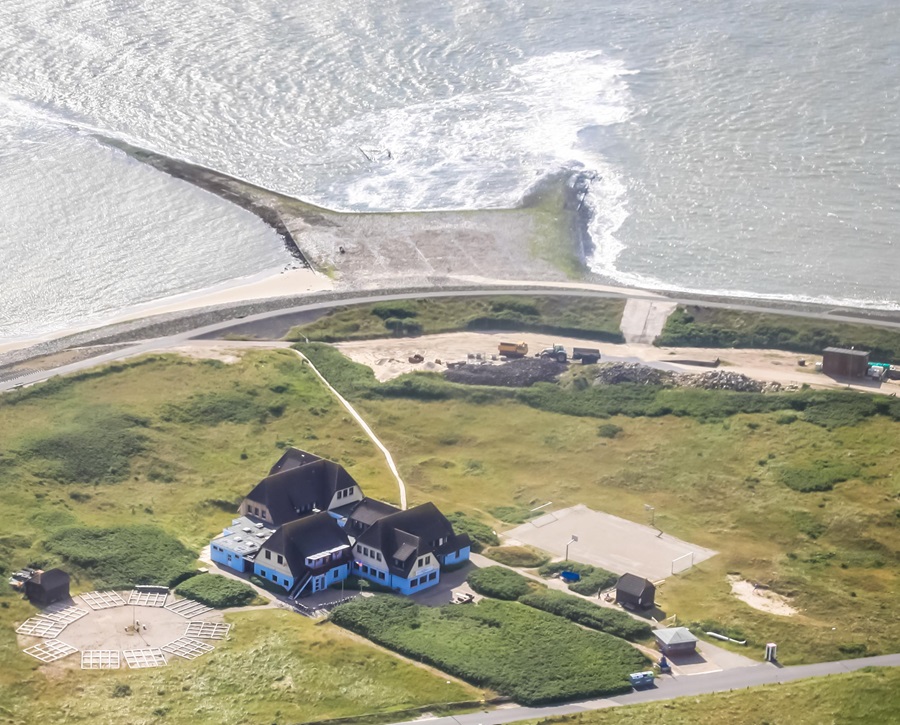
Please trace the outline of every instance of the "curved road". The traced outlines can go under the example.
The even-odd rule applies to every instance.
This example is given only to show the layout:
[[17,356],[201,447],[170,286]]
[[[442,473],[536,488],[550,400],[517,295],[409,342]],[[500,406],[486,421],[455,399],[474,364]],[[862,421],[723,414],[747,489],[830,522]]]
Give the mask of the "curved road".
[[203,326],[174,335],[145,340],[126,348],[48,370],[23,375],[0,383],[0,393],[16,387],[33,384],[58,375],[76,372],[104,363],[179,345],[192,338],[222,331],[234,326],[304,312],[324,310],[342,306],[409,299],[498,295],[523,295],[550,294],[558,296],[586,296],[654,301],[666,300],[681,304],[698,304],[709,307],[732,309],[742,311],[789,315],[873,325],[900,330],[900,322],[896,322],[822,313],[807,313],[741,304],[732,304],[693,299],[666,297],[654,293],[621,288],[559,287],[524,282],[530,286],[517,286],[510,282],[510,286],[491,286],[486,284],[476,289],[464,290],[444,290],[370,294],[320,302],[313,302]]
[[[621,696],[555,706],[537,707],[515,707],[428,719],[428,725],[501,725],[518,721],[561,716],[625,705],[629,705],[747,688],[760,685],[790,682],[811,677],[846,673],[873,666],[900,666],[900,654],[838,661],[808,665],[781,667],[769,663],[706,674],[675,677],[665,676],[657,679],[655,687],[631,692]],[[422,719],[407,721],[393,725],[421,725]]]

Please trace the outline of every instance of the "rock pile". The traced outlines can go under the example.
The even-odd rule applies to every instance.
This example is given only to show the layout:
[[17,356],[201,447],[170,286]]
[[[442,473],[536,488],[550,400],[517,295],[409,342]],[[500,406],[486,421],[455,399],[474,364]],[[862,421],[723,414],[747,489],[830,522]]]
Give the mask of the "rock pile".
[[627,363],[615,362],[599,366],[593,384],[600,385],[631,383],[646,385],[657,385],[667,387],[683,387],[713,390],[728,390],[740,392],[779,392],[782,388],[780,384],[773,382],[763,382],[755,380],[743,374],[720,369],[697,374],[687,373],[678,373],[660,370],[637,363]]
[[711,390],[728,390],[740,392],[776,392],[782,388],[777,382],[766,383],[752,379],[743,374],[724,370],[717,370],[698,374],[678,374],[677,379],[677,385],[684,387],[697,388]]
[[632,383],[647,385],[657,385],[670,386],[675,385],[675,373],[660,370],[636,363],[615,362],[599,365],[593,385]]
[[554,382],[567,367],[555,361],[537,358],[523,358],[512,360],[503,364],[477,363],[465,363],[454,365],[444,373],[445,379],[452,382],[476,385],[486,385],[508,387],[528,387],[538,382]]

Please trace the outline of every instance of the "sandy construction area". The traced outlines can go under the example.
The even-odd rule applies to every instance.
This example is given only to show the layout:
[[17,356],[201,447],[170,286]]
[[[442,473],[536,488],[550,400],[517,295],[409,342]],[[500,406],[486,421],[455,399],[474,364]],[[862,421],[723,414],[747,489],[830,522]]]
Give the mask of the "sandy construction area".
[[783,596],[764,588],[756,588],[751,582],[743,580],[739,577],[733,575],[728,577],[733,595],[755,609],[768,613],[783,616],[792,616],[797,614],[798,610],[791,606],[788,599]]
[[[465,361],[471,356],[499,363],[498,346],[500,342],[526,342],[530,355],[554,344],[561,344],[570,350],[575,347],[600,348],[604,362],[643,362],[663,369],[689,373],[705,372],[708,368],[674,362],[678,360],[693,360],[710,361],[720,358],[722,368],[732,372],[742,373],[753,379],[790,385],[829,388],[851,388],[891,394],[900,391],[900,383],[893,381],[876,384],[861,383],[850,386],[835,381],[815,371],[814,363],[822,358],[806,356],[806,367],[798,366],[799,355],[792,353],[772,350],[679,348],[662,348],[640,343],[614,344],[534,333],[489,333],[461,332],[410,338],[395,338],[337,343],[336,347],[353,360],[371,367],[379,380],[384,381],[415,370],[443,371],[447,362]],[[416,354],[423,355],[425,363],[409,363],[409,357]]]

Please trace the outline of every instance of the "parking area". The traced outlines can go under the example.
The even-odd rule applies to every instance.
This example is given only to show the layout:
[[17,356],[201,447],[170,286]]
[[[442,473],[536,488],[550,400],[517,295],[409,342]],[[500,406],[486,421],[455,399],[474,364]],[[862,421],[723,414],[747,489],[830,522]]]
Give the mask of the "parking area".
[[618,574],[631,573],[656,581],[669,577],[715,555],[716,551],[701,547],[660,532],[656,529],[578,505],[570,508],[548,513],[505,534],[506,543],[530,545],[561,558],[565,556],[568,541],[568,557],[575,561],[600,567]]

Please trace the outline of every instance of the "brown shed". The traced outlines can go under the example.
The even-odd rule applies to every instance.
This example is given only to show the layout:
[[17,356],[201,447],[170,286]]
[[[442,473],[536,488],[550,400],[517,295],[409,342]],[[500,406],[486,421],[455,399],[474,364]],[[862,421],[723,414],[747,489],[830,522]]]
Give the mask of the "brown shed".
[[866,376],[869,362],[869,352],[859,350],[828,347],[823,352],[823,362],[822,369],[825,374],[833,377],[862,378]]
[[654,607],[655,587],[649,580],[627,572],[619,578],[616,588],[616,602],[627,608],[634,608],[649,609]]
[[45,605],[70,598],[69,592],[70,576],[61,569],[56,568],[46,571],[39,571],[29,580],[25,582],[25,593],[29,600],[35,605]]

